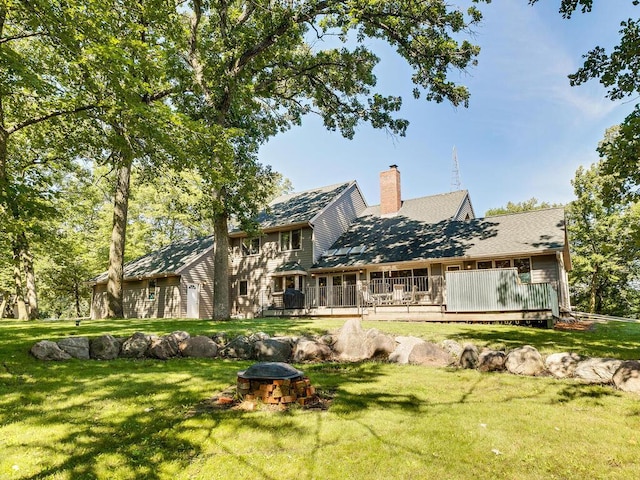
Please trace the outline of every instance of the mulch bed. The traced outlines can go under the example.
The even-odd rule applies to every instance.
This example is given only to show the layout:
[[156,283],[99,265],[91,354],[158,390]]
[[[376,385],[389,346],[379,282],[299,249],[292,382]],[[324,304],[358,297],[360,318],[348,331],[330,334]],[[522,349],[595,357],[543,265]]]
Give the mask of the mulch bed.
[[568,322],[557,322],[554,326],[554,330],[567,331],[591,331],[595,330],[596,326],[594,322],[586,321],[572,321]]
[[290,408],[300,408],[305,410],[320,411],[325,411],[329,409],[333,400],[334,394],[327,392],[318,392],[303,405],[295,403],[291,404],[270,404],[264,403],[258,400],[244,401],[237,398],[236,393],[236,386],[232,386],[213,396],[200,402],[191,408],[186,414],[187,418],[216,411],[224,411],[228,410],[241,411],[284,411]]

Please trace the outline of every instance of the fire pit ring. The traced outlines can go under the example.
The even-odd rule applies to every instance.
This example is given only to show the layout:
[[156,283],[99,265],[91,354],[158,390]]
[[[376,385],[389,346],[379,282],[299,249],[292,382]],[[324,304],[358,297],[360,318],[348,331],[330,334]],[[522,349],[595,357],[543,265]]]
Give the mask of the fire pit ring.
[[308,404],[315,395],[315,388],[310,384],[310,380],[299,370],[288,364],[280,362],[262,362],[253,365],[244,371],[239,371],[237,375],[237,393],[240,398],[246,401],[260,400],[264,403],[280,405],[297,402],[302,405]]

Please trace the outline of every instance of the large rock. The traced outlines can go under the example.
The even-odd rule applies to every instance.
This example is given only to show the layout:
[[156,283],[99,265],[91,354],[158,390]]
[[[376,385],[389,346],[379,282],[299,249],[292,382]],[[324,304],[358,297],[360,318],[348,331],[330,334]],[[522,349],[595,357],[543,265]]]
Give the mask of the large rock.
[[362,328],[360,319],[348,319],[337,333],[334,345],[334,350],[341,361],[358,361],[370,358],[370,345],[368,344],[366,334]]
[[118,357],[120,350],[120,343],[114,336],[106,334],[108,335],[103,335],[94,339],[90,343],[90,358],[98,360],[112,360]]
[[186,339],[179,344],[179,348],[182,355],[186,357],[207,358],[216,358],[218,351],[218,347],[212,339],[206,336],[196,336],[194,337],[190,337]]
[[432,366],[447,366],[454,362],[453,358],[449,353],[439,346],[435,344],[426,342],[420,338],[400,336],[395,338],[397,345],[395,349],[389,356],[389,361],[402,364],[408,364],[408,363]]
[[574,376],[577,365],[581,361],[581,357],[574,353],[562,352],[560,353],[555,353],[548,356],[545,360],[545,365],[548,371],[556,378],[566,378]]
[[149,348],[149,355],[154,358],[165,360],[175,357],[179,355],[179,343],[177,337],[171,334],[166,336],[152,338],[150,347]]
[[389,356],[389,361],[401,364],[409,364],[409,358],[414,347],[418,345],[426,343],[424,340],[416,337],[399,336],[395,337],[396,347],[393,352]]
[[545,370],[544,362],[542,357],[538,351],[533,346],[527,345],[511,351],[507,356],[505,362],[506,369],[511,373],[521,375],[535,376],[542,374]]
[[184,331],[175,331],[167,335],[174,337],[178,344],[190,338],[190,334],[188,332]]
[[488,349],[481,352],[478,358],[478,362],[477,369],[482,372],[501,371],[505,369],[505,365],[506,355],[504,351],[500,351]]
[[463,351],[463,347],[458,342],[454,340],[447,339],[441,342],[441,346],[449,353],[456,358],[460,358]]
[[365,332],[367,355],[368,353],[368,358],[388,358],[390,354],[396,349],[396,343],[393,337],[387,334],[383,333],[376,329],[371,329]]
[[333,352],[327,344],[313,340],[307,339],[299,339],[294,348],[293,357],[293,362],[303,362],[324,361],[332,359]]
[[254,345],[247,336],[242,335],[235,338],[225,345],[223,349],[220,352],[221,356],[229,358],[248,360],[253,358],[254,350]]
[[479,360],[479,353],[478,349],[475,345],[471,344],[466,344],[463,349],[458,359],[458,367],[466,369],[474,369],[478,366]]
[[611,383],[613,380],[613,376],[616,371],[622,365],[623,361],[609,358],[591,358],[578,362],[578,363],[575,369],[575,376],[584,382],[597,384],[602,383]]
[[615,385],[619,389],[623,391],[635,393],[640,393],[640,361],[629,360],[631,361],[623,361],[619,368],[617,369],[612,378]]
[[292,354],[291,340],[288,338],[269,338],[264,340],[260,340],[254,343],[254,350],[256,359],[260,361],[271,362],[289,362]]
[[122,343],[120,356],[128,358],[141,358],[146,355],[151,343],[151,340],[149,336],[141,332],[136,332]]
[[70,337],[59,340],[57,343],[60,348],[64,351],[70,355],[75,358],[82,359],[90,359],[90,342],[88,337]]
[[60,348],[57,343],[47,340],[37,342],[32,347],[29,352],[36,358],[40,360],[53,361],[59,361],[71,359],[72,356]]
[[438,345],[430,342],[424,342],[416,345],[412,349],[408,359],[409,363],[437,367],[444,367],[453,364],[456,360],[448,352]]

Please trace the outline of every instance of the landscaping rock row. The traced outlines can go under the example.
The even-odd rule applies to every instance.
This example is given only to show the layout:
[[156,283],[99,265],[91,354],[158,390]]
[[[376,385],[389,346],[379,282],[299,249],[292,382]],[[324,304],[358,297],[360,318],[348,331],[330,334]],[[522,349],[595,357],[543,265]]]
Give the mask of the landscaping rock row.
[[533,347],[528,345],[508,351],[486,349],[480,350],[472,344],[461,345],[452,339],[435,344],[416,337],[404,336],[393,337],[376,329],[363,330],[359,319],[346,321],[344,326],[333,335],[292,337],[271,337],[263,331],[231,338],[225,333],[221,332],[208,336],[190,336],[187,332],[177,331],[164,336],[148,335],[139,331],[127,338],[118,339],[109,334],[90,339],[86,337],[67,337],[56,342],[45,340],[35,343],[29,352],[39,360],[62,361],[74,358],[82,359],[111,360],[119,357],[136,359],[149,358],[164,360],[178,357],[221,358],[275,362],[312,362],[335,361],[352,362],[373,359],[385,360],[393,363],[474,369],[484,372],[503,371],[518,375],[537,376],[552,376],[556,378],[576,378],[588,384],[612,384],[622,391],[640,393],[640,361],[625,361],[608,358],[583,358],[571,352],[553,353],[545,358]]

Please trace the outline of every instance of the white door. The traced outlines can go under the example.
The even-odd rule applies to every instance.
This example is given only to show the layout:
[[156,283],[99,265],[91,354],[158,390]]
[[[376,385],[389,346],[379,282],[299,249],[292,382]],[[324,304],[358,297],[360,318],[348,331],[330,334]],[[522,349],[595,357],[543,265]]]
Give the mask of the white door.
[[199,318],[199,285],[195,284],[187,284],[187,307],[186,318]]

